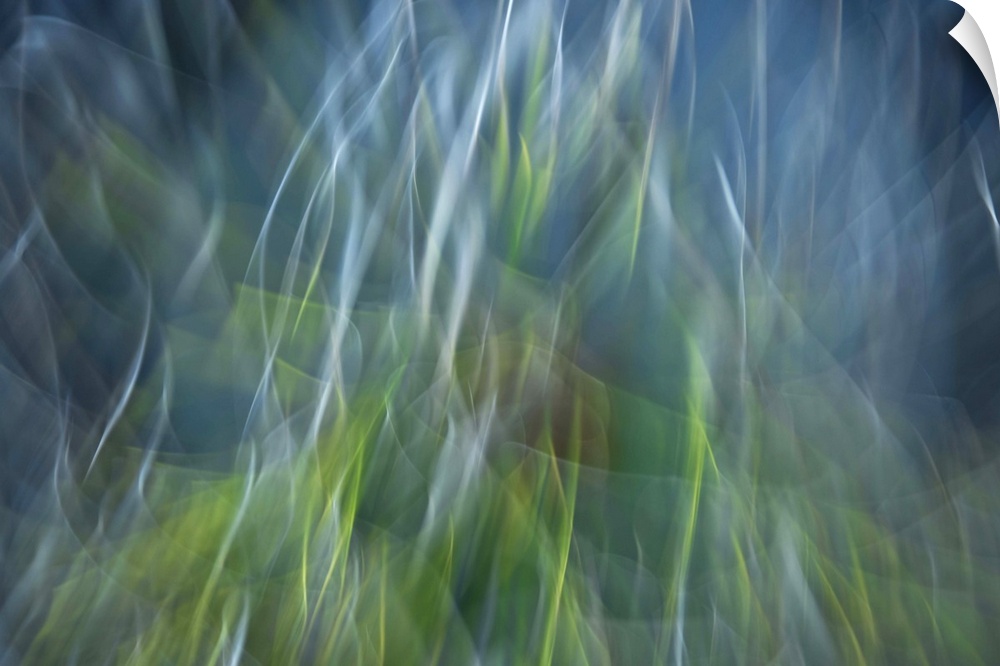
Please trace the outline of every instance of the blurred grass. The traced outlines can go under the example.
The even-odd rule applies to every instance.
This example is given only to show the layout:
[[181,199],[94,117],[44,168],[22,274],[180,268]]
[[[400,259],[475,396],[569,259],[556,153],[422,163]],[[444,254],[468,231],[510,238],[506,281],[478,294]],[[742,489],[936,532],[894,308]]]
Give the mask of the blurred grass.
[[[596,59],[562,75],[561,28],[543,2],[514,18],[539,30],[536,38],[515,43],[484,88],[484,122],[464,145],[465,120],[448,125],[445,94],[379,50],[339,97],[316,113],[331,126],[307,131],[276,110],[268,129],[288,145],[288,193],[267,209],[239,197],[218,201],[219,238],[210,253],[213,269],[184,300],[174,268],[198,252],[204,228],[175,222],[203,214],[188,183],[109,118],[100,118],[100,151],[75,161],[66,155],[50,171],[44,192],[55,235],[85,228],[87,241],[66,259],[106,288],[100,299],[126,314],[133,309],[106,257],[130,256],[148,280],[166,350],[150,362],[91,470],[92,432],[54,473],[53,494],[31,522],[19,517],[25,572],[44,596],[22,633],[25,663],[464,663],[517,664],[736,663],[992,663],[998,584],[989,519],[997,507],[993,462],[968,475],[935,476],[915,467],[885,425],[900,415],[866,395],[809,328],[762,264],[748,260],[744,219],[733,243],[702,198],[725,199],[717,184],[670,172],[686,164],[682,136],[643,42],[644,6],[625,2],[612,15]],[[382,90],[413,86],[412,107]],[[294,39],[294,29],[281,22],[275,38]]]

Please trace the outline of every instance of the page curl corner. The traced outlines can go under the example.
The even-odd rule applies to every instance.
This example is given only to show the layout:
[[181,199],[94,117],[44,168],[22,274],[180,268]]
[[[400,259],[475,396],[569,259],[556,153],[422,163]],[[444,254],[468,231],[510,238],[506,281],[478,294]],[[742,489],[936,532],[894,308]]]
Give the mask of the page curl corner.
[[998,68],[994,56],[1000,53],[1000,3],[995,0],[951,0],[966,10],[963,18],[949,33],[970,55],[976,63],[990,87],[994,102],[1000,117],[1000,95],[998,91],[996,72]]

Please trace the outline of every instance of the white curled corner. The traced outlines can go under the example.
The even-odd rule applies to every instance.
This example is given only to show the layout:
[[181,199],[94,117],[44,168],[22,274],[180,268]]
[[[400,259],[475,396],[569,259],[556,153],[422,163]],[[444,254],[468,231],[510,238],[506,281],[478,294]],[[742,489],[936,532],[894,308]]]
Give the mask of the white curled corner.
[[1000,54],[1000,0],[953,0],[966,10],[962,19],[949,34],[971,55],[989,84],[995,104],[1000,114],[1000,102],[996,74],[997,67],[991,54]]

